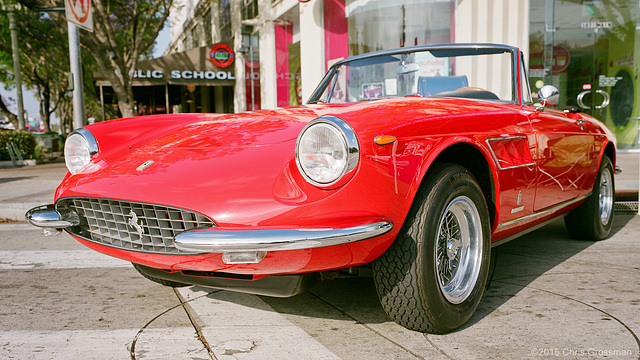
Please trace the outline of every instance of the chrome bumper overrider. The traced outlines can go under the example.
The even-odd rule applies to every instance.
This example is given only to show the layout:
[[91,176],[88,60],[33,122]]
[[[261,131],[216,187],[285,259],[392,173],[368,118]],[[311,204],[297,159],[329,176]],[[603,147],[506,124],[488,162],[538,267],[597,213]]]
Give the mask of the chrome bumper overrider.
[[338,229],[284,229],[262,230],[227,230],[219,228],[200,230],[186,231],[175,236],[174,245],[179,249],[184,251],[203,252],[265,251],[309,249],[350,243],[375,237],[386,233],[394,227],[391,222],[382,221],[364,225]]
[[80,221],[77,214],[70,210],[60,212],[55,209],[53,205],[44,205],[42,206],[36,207],[28,211],[25,215],[27,221],[32,225],[43,228],[56,229],[60,230],[69,227],[79,225]]
[[[393,223],[386,221],[380,221],[353,227],[328,229],[278,229],[256,230],[231,230],[213,227],[213,228],[186,231],[178,234],[174,238],[174,244],[177,249],[190,252],[248,252],[308,249],[345,244],[367,239],[382,235],[393,229]],[[79,216],[70,209],[55,209],[53,205],[44,205],[29,210],[25,215],[28,222],[37,227],[60,230],[80,224]]]

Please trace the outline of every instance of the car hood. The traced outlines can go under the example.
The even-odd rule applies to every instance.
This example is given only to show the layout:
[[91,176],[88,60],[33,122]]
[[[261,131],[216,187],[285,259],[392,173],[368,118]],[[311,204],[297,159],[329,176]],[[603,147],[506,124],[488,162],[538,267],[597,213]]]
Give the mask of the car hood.
[[87,127],[97,139],[101,152],[94,161],[101,169],[93,173],[68,175],[56,192],[56,197],[98,197],[160,204],[197,211],[209,216],[219,224],[240,222],[256,224],[261,219],[269,218],[265,213],[278,212],[287,207],[278,198],[275,182],[290,172],[297,135],[307,122],[329,110],[325,105],[238,114],[212,115],[150,116],[97,124]]

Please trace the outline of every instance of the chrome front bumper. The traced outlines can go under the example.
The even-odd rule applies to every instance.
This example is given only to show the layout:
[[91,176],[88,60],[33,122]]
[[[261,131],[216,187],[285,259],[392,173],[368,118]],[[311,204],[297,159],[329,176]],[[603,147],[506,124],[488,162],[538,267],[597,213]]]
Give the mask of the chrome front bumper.
[[184,251],[201,252],[270,251],[307,249],[345,244],[375,237],[386,233],[394,227],[391,222],[382,221],[363,225],[345,228],[321,229],[279,229],[257,230],[229,230],[220,228],[186,231],[175,236],[174,243],[177,248]]
[[[198,253],[208,252],[217,253],[274,251],[308,249],[346,244],[383,235],[393,229],[393,223],[386,221],[379,221],[361,225],[344,228],[318,229],[274,229],[252,230],[232,230],[214,227],[206,229],[190,230],[177,234],[174,238],[174,244],[177,249],[184,251]],[[79,216],[70,209],[55,209],[54,205],[46,205],[31,209],[25,215],[28,222],[33,225],[50,231],[54,229],[59,231],[66,228],[80,225]]]

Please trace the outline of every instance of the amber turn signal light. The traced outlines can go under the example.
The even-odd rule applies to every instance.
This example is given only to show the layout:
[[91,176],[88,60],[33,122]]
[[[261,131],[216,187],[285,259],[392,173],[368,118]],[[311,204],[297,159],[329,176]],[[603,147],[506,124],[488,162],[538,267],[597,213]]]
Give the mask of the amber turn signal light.
[[388,135],[379,135],[374,138],[374,142],[378,145],[385,145],[390,144],[396,141],[398,139],[394,136]]

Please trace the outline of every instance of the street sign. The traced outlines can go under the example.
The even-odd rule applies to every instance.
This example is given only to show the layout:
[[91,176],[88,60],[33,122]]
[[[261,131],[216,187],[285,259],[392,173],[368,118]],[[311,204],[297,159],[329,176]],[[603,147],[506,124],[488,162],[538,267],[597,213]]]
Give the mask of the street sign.
[[91,0],[65,0],[65,10],[67,21],[71,22],[83,29],[88,31],[93,32],[92,2]]

